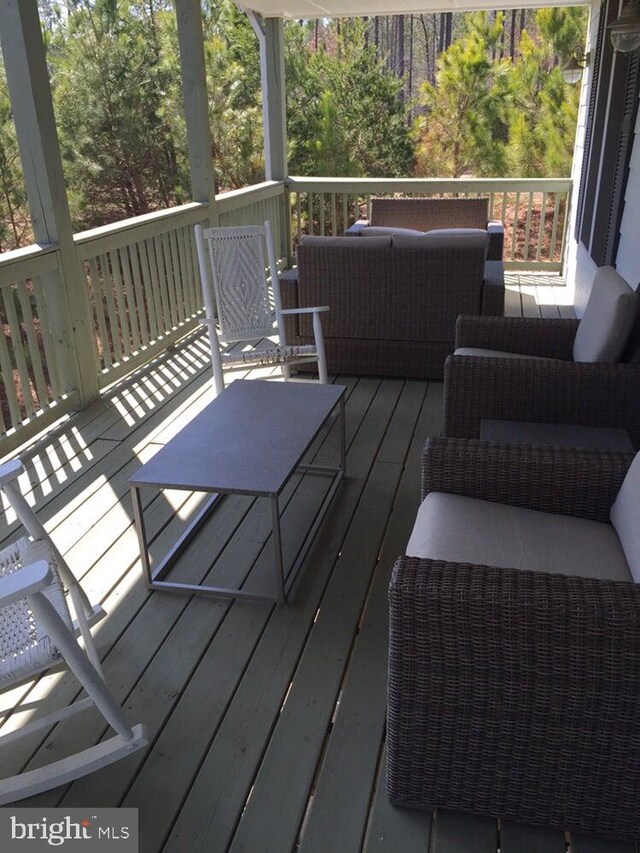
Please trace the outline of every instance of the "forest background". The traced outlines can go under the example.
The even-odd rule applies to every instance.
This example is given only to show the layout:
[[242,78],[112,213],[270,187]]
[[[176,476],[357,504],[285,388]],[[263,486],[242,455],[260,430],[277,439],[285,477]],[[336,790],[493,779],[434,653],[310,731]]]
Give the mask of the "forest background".
[[[588,12],[584,7],[564,8],[285,22],[285,49],[289,172],[295,175],[393,177],[509,177],[564,177],[570,174],[580,88],[564,83],[560,67],[572,56],[583,54]],[[190,201],[175,14],[170,0],[41,0],[40,4],[54,104],[74,228],[78,231]],[[202,0],[210,121],[218,192],[245,186],[264,180],[261,96],[258,43],[248,20],[230,0]],[[4,68],[0,63],[0,252],[30,244],[32,236]]]

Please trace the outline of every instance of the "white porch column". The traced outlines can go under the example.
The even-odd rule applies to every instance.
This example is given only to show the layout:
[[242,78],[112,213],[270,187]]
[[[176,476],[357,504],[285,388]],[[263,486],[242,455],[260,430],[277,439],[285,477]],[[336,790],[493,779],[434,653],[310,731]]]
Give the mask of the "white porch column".
[[46,290],[50,295],[47,301],[56,347],[61,386],[64,391],[78,390],[81,405],[86,405],[98,396],[98,366],[93,334],[86,278],[75,248],[48,76],[45,52],[38,13],[37,0],[0,0],[0,38],[35,239],[38,244],[58,246],[59,271],[51,275]]
[[208,111],[208,99],[201,9],[199,0],[177,0],[176,7],[182,84],[187,134],[189,162],[193,201],[209,204],[209,222],[213,227],[219,222],[215,199],[215,176],[212,158],[212,142]]
[[[265,180],[285,181],[288,175],[286,117],[286,88],[284,58],[284,38],[283,21],[279,18],[262,18],[254,12],[247,10],[247,14],[259,41],[262,96],[265,165]],[[281,246],[277,247],[279,256],[284,257],[288,256],[290,243],[289,194],[285,191],[282,196],[281,214]]]

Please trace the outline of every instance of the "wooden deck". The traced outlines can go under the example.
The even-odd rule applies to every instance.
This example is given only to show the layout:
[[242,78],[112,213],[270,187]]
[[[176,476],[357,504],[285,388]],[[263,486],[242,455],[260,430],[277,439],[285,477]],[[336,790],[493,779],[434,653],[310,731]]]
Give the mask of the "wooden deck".
[[[37,797],[25,804],[43,806],[133,806],[139,808],[142,852],[265,851],[394,851],[401,853],[636,853],[635,846],[567,836],[560,832],[443,811],[435,815],[391,808],[384,791],[384,748],[388,578],[393,561],[404,549],[419,501],[419,452],[425,437],[440,430],[442,383],[337,376],[347,387],[348,473],[310,553],[290,606],[215,601],[145,590],[126,479],[211,399],[206,343],[197,338],[107,394],[29,452],[23,486],[93,599],[102,601],[109,614],[97,633],[107,679],[133,722],[145,722],[152,736],[149,748],[65,788]],[[173,572],[182,579],[240,581],[262,590],[272,581],[269,506],[250,498],[233,495],[199,535]],[[88,711],[38,741],[21,741],[3,754],[3,774],[34,766],[101,739],[106,732],[98,716]],[[52,673],[5,696],[0,723],[6,732],[30,714],[32,701],[41,697],[46,705],[68,703],[78,694],[75,682],[66,674]],[[176,492],[146,496],[146,517],[157,554],[176,539],[199,497]],[[318,478],[296,477],[286,491],[283,530],[287,558],[291,561],[322,495]],[[334,460],[338,447],[337,429],[319,438],[312,453],[317,461]],[[511,292],[523,309],[531,295],[520,288],[550,286],[515,283]],[[10,515],[2,521],[1,540],[15,534],[15,524]]]

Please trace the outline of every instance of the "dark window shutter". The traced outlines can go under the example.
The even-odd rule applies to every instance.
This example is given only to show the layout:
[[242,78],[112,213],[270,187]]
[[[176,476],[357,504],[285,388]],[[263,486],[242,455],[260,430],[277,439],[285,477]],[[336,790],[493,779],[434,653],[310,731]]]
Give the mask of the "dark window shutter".
[[607,125],[598,200],[596,205],[591,255],[595,263],[600,266],[614,263],[618,245],[630,159],[633,143],[640,88],[640,58],[637,51],[628,55],[618,54],[617,58]]
[[578,195],[575,240],[580,239],[585,200],[585,193],[591,153],[591,145],[596,106],[602,56],[603,41],[606,34],[605,26],[607,21],[607,4],[603,3],[600,12],[595,48],[593,54],[593,62],[592,81],[587,110],[583,155]]

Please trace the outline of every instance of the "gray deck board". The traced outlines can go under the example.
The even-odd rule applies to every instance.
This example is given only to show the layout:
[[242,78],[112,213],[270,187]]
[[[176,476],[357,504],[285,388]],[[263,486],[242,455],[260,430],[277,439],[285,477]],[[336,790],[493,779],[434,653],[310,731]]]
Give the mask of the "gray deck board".
[[492,818],[446,810],[438,810],[432,832],[433,836],[431,853],[497,853],[498,832],[497,821]]
[[501,827],[500,839],[501,843],[501,853],[565,853],[565,846],[564,835],[562,831],[546,827],[530,826],[509,821],[503,821]]
[[[195,338],[72,419],[26,455],[29,498],[81,577],[92,599],[102,601],[109,614],[96,635],[107,679],[132,720],[146,722],[152,736],[149,748],[69,786],[32,798],[31,806],[127,805],[140,808],[142,853],[197,851],[390,851],[401,853],[495,853],[501,839],[501,853],[563,853],[562,832],[506,823],[499,834],[496,820],[444,811],[435,814],[393,807],[386,796],[384,729],[387,626],[386,589],[391,566],[407,540],[419,499],[419,459],[424,438],[440,430],[442,384],[428,382],[337,377],[348,386],[347,418],[348,472],[296,584],[292,605],[249,604],[148,592],[142,581],[126,478],[211,400],[208,354],[203,341]],[[247,586],[260,589],[271,582],[270,520],[264,501],[229,495],[174,567],[179,579],[220,582],[246,578]],[[3,751],[3,773],[36,766],[105,737],[105,725],[90,711],[36,738],[22,740]],[[154,555],[160,556],[184,528],[202,497],[178,492],[145,495],[145,513]],[[326,485],[321,478],[295,476],[283,493],[283,528],[287,559],[292,560]],[[572,316],[553,280],[513,273],[507,313],[539,316],[554,309],[557,316]],[[3,696],[4,707],[42,699],[47,711],[80,695],[71,676],[52,672]],[[574,835],[569,853],[637,853],[634,846]],[[336,427],[313,444],[316,462],[334,463],[338,444]],[[9,731],[20,718],[0,711],[0,731]],[[16,525],[0,519],[0,542],[15,535]]]

